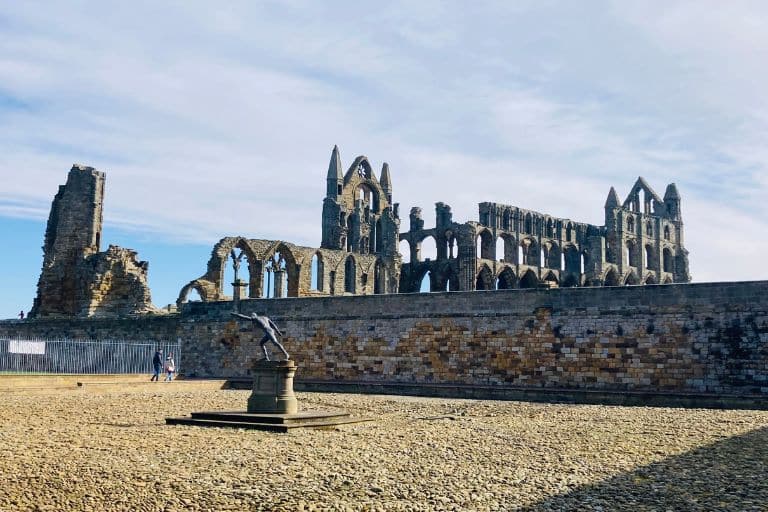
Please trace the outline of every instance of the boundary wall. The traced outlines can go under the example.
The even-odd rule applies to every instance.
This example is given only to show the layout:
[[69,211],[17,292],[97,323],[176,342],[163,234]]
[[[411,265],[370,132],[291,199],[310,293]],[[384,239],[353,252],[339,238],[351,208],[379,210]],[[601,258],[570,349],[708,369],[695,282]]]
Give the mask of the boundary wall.
[[[262,312],[273,318],[285,334],[283,343],[298,365],[297,380],[317,383],[380,386],[411,386],[502,388],[526,390],[720,394],[734,396],[768,396],[768,281],[751,282],[684,284],[646,286],[484,291],[337,297],[242,300],[241,313]],[[233,302],[186,303],[181,314],[114,319],[10,320],[0,322],[0,336],[68,336],[73,338],[182,340],[185,366],[180,371],[187,377],[247,378],[253,359],[260,357],[258,342],[262,336],[231,316]]]

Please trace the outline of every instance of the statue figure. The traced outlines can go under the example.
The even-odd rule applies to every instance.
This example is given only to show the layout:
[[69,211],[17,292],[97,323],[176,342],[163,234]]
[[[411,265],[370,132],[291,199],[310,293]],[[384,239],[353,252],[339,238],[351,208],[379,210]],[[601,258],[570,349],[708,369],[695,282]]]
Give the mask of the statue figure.
[[263,351],[266,360],[270,362],[270,357],[265,345],[270,341],[280,349],[284,355],[287,361],[291,358],[281,343],[277,340],[276,333],[281,336],[283,336],[283,334],[271,319],[264,315],[259,315],[254,313],[250,316],[237,313],[231,313],[232,315],[243,319],[252,321],[254,330],[254,333],[258,333],[257,329],[261,329],[264,333],[264,335],[260,342],[260,345]]

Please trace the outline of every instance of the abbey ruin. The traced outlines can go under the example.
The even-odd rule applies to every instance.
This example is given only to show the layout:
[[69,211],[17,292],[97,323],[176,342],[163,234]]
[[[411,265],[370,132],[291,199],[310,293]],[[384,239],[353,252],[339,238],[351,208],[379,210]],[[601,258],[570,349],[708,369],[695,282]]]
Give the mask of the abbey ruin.
[[[359,155],[344,172],[338,147],[333,149],[326,179],[320,247],[306,247],[283,241],[227,237],[215,244],[205,273],[181,287],[177,315],[152,307],[147,280],[148,263],[139,260],[135,251],[112,246],[101,252],[104,174],[86,166],[74,166],[54,199],[45,237],[44,258],[32,320],[0,320],[0,336],[15,338],[49,338],[178,340],[183,347],[185,377],[247,377],[258,354],[253,331],[242,332],[231,312],[267,314],[281,326],[284,346],[296,360],[303,378],[326,390],[369,385],[379,393],[384,385],[398,393],[503,398],[547,397],[540,390],[630,393],[620,399],[668,403],[671,392],[687,403],[695,393],[706,404],[720,404],[722,392],[749,406],[768,407],[768,359],[764,356],[768,324],[768,282],[691,284],[678,189],[670,183],[662,198],[640,177],[622,202],[612,187],[604,206],[605,225],[592,225],[503,204],[480,203],[478,221],[454,222],[450,206],[437,202],[435,226],[425,227],[420,208],[411,208],[407,229],[402,229],[390,168],[384,163],[378,177],[367,158]],[[200,300],[188,300],[194,289]],[[453,293],[412,293],[427,290]]]
[[[285,241],[225,237],[214,246],[205,274],[182,286],[177,302],[180,307],[194,289],[203,302],[260,298],[409,293],[422,291],[425,278],[431,292],[532,288],[639,285],[689,282],[688,253],[684,247],[680,197],[675,184],[669,184],[663,199],[640,177],[623,203],[612,187],[605,204],[605,225],[595,226],[498,203],[479,203],[479,221],[454,222],[450,206],[441,202],[436,204],[436,226],[425,228],[420,207],[410,208],[408,231],[401,231],[399,205],[393,202],[393,182],[388,164],[384,162],[378,179],[367,157],[358,156],[344,173],[338,147],[333,148],[328,169],[322,215],[322,235],[320,248],[299,246]],[[90,167],[75,165],[54,199],[45,236],[43,266],[31,315],[35,317],[54,316],[119,316],[158,312],[152,305],[147,280],[148,262],[138,260],[136,252],[114,246],[100,253],[105,174]],[[225,282],[225,270],[232,260],[244,261],[249,279]],[[422,247],[428,240],[436,250],[435,258],[423,258]]]
[[[233,285],[238,296],[252,298],[382,294],[419,292],[426,275],[430,291],[461,291],[548,287],[611,286],[689,282],[688,253],[684,247],[680,196],[674,183],[667,186],[663,199],[640,177],[623,203],[612,187],[605,205],[605,226],[594,226],[498,203],[480,203],[478,222],[454,223],[450,206],[441,202],[436,204],[436,227],[425,228],[420,208],[411,208],[408,231],[400,232],[399,204],[393,202],[393,184],[388,163],[384,163],[378,180],[367,157],[359,155],[344,173],[338,147],[334,147],[328,168],[326,194],[323,204],[321,246],[317,248],[299,246],[283,241],[251,239],[235,236],[222,239],[214,248],[205,274],[183,286],[177,304],[185,303],[191,290],[196,290],[203,301],[228,300]],[[247,261],[248,282],[225,283],[224,272],[233,249],[241,251]],[[436,259],[423,258],[422,246],[428,238],[436,248]]]

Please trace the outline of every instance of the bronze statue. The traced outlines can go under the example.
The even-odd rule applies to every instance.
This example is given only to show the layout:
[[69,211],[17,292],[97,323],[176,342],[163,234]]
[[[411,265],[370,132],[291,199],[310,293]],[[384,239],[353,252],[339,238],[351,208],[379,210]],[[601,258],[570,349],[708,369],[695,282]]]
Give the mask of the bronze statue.
[[266,343],[271,341],[274,344],[281,350],[287,361],[291,358],[283,346],[278,340],[275,334],[283,336],[283,334],[271,319],[264,315],[259,315],[254,313],[250,316],[237,313],[230,313],[234,316],[253,322],[254,333],[257,333],[257,328],[262,330],[264,332],[264,336],[261,340],[260,345],[263,351],[266,361],[270,360],[269,354],[266,348]]

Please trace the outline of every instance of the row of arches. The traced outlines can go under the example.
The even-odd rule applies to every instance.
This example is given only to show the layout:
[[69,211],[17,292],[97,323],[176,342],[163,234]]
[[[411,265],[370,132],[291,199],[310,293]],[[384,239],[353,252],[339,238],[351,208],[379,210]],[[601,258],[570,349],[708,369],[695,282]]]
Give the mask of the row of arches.
[[[654,270],[658,269],[664,272],[670,273],[674,273],[674,253],[670,247],[664,247],[659,255],[655,246],[649,244],[642,246],[633,240],[629,240],[625,243],[624,250],[624,260],[629,267],[634,267],[641,270]],[[614,261],[613,263],[619,263]]]
[[209,272],[202,278],[192,281],[182,289],[177,302],[220,300],[229,295],[236,281],[242,284],[243,298],[269,298],[296,297],[300,295],[318,293],[333,295],[344,293],[359,294],[386,292],[387,269],[380,257],[371,262],[371,257],[364,257],[360,262],[354,253],[346,254],[341,258],[332,258],[332,265],[328,262],[321,251],[315,251],[310,260],[298,260],[288,244],[278,243],[259,259],[246,239],[228,245],[221,243],[214,251],[214,255],[209,263]]

